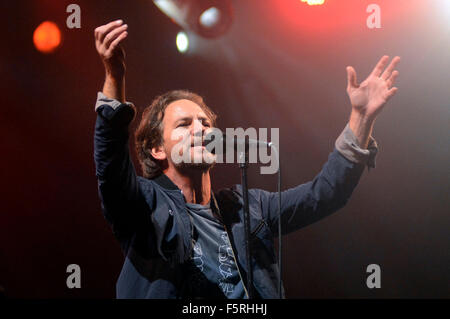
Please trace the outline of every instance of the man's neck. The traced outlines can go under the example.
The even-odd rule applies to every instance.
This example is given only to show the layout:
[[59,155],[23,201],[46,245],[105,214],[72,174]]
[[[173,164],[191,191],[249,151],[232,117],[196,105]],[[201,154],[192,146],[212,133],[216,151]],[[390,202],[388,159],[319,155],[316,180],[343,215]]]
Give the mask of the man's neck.
[[186,202],[198,204],[205,205],[210,201],[211,193],[211,183],[209,169],[205,171],[197,169],[189,169],[181,171],[177,169],[173,168],[169,168],[163,172],[178,188],[182,191],[185,198]]

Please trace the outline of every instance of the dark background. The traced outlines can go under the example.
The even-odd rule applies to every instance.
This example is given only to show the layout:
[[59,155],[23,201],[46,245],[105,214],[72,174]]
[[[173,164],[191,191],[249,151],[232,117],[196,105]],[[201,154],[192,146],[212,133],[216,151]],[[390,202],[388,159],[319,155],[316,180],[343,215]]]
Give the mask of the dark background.
[[[0,284],[9,298],[114,298],[116,282],[124,258],[101,212],[97,191],[93,154],[94,102],[103,80],[103,69],[94,47],[93,28],[119,17],[129,24],[129,35],[125,43],[127,55],[127,100],[134,102],[141,112],[156,95],[172,89],[190,89],[204,96],[205,100],[219,115],[219,127],[279,127],[283,189],[309,181],[319,172],[333,148],[335,140],[345,126],[351,110],[346,92],[346,65],[353,65],[361,82],[367,76],[382,55],[401,56],[397,94],[387,105],[377,120],[373,134],[380,147],[376,169],[365,172],[349,203],[334,215],[284,238],[284,281],[288,298],[450,298],[449,134],[450,6],[446,0],[326,0],[326,5],[313,7],[296,0],[234,0],[235,20],[226,36],[213,40],[200,39],[191,34],[196,43],[189,54],[182,55],[175,48],[175,36],[180,29],[150,1],[76,1],[81,7],[81,29],[68,29],[66,7],[75,1],[4,1],[0,4],[2,39],[0,62],[1,78],[0,139],[1,143]],[[44,19],[58,23],[63,33],[63,44],[54,54],[44,55],[35,49],[32,40],[33,31]],[[239,171],[235,166],[222,164],[213,169],[213,188],[217,189],[239,182]],[[250,169],[250,186],[276,191],[276,176],[259,175],[258,165]],[[368,29],[366,8],[371,2],[381,6],[382,29]],[[381,266],[381,289],[366,288],[366,266],[373,263]],[[82,289],[68,289],[66,267],[73,263],[81,266]]]

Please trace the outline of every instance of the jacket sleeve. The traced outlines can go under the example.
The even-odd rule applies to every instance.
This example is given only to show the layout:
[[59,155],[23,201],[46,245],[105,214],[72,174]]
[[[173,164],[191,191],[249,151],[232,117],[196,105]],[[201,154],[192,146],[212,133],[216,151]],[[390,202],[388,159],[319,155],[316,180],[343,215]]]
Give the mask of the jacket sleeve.
[[145,212],[142,208],[144,199],[141,193],[134,167],[130,157],[128,140],[129,136],[129,125],[136,113],[134,105],[130,103],[123,103],[108,98],[99,91],[95,109],[97,113],[94,138],[94,156],[99,195],[104,216],[112,228],[114,234],[121,244],[132,235],[137,226],[145,222]]
[[[336,141],[334,150],[330,154],[326,163],[312,181],[297,186],[281,192],[281,211],[282,235],[291,232],[313,223],[337,211],[347,203],[354,189],[358,183],[366,165],[370,168],[375,168],[375,157],[379,148],[372,136],[367,150],[361,149],[355,136],[347,125]],[[278,193],[258,190],[252,195],[258,197],[262,207],[262,212],[273,234],[278,234]]]

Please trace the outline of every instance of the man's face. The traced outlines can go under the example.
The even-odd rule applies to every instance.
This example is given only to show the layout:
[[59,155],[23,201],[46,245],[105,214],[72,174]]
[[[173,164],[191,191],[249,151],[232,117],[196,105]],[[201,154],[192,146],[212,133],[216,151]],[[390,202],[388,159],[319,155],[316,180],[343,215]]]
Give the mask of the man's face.
[[167,106],[165,112],[163,120],[163,146],[162,148],[169,163],[177,167],[182,167],[201,168],[206,169],[212,166],[215,161],[215,156],[206,150],[203,144],[203,136],[208,133],[212,126],[211,121],[198,104],[190,100],[182,99],[173,102]]

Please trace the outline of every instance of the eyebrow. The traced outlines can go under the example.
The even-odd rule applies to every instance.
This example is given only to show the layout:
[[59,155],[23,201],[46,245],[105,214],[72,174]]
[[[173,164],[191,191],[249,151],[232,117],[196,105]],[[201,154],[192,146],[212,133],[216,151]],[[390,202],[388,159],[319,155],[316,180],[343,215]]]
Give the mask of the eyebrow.
[[[176,123],[181,122],[188,121],[192,120],[192,117],[184,117],[182,118],[181,118],[177,120],[176,119]],[[209,121],[209,122],[211,121],[208,117],[204,116],[198,116],[198,118],[204,121]]]

